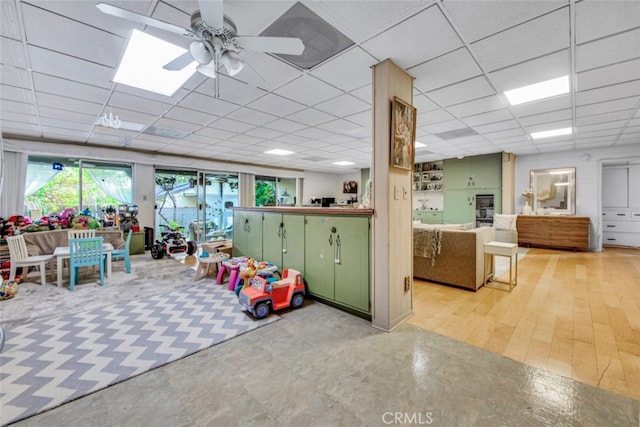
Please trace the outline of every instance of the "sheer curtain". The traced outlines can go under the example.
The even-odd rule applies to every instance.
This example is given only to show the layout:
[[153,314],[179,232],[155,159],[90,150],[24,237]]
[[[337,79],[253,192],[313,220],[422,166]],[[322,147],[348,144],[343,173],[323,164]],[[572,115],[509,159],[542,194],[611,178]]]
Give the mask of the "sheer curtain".
[[24,196],[25,198],[36,192],[54,178],[60,171],[52,169],[52,163],[37,163],[33,162],[28,165],[26,180],[27,183]]
[[103,192],[109,196],[117,200],[119,203],[128,205],[132,204],[132,183],[131,170],[126,171],[122,170],[91,168],[83,168]]
[[2,190],[0,194],[0,217],[6,218],[12,215],[19,214],[24,214],[25,184],[27,168],[28,154],[22,153],[3,151],[4,162],[3,167],[4,182]]

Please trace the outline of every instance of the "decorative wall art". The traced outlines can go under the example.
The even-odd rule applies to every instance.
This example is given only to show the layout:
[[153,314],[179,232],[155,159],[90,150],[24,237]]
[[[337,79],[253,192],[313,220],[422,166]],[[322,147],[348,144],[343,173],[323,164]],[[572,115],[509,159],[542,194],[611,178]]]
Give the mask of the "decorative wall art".
[[414,149],[416,126],[416,110],[414,107],[395,96],[392,103],[391,138],[391,166],[409,170],[413,170],[414,158]]

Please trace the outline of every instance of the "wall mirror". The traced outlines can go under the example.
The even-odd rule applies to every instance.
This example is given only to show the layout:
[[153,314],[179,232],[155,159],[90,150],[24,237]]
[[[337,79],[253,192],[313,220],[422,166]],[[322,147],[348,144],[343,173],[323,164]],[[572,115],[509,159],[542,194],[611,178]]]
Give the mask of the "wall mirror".
[[552,169],[530,170],[530,186],[533,191],[533,213],[540,215],[575,215],[575,168],[560,168],[556,169]]

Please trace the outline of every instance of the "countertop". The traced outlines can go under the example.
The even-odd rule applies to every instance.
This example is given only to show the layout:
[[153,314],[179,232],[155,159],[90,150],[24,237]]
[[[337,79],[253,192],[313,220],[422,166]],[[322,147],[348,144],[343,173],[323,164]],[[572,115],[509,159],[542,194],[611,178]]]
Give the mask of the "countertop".
[[295,206],[291,207],[273,206],[271,207],[232,207],[231,210],[245,211],[268,212],[288,213],[305,214],[332,215],[355,215],[370,216],[374,214],[374,209],[368,208],[338,207],[325,208],[321,207],[299,207]]

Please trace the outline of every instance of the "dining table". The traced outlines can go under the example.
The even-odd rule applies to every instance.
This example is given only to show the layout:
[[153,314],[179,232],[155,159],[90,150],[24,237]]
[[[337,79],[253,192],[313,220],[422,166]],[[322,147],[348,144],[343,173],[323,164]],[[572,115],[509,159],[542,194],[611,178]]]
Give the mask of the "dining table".
[[[62,246],[60,247],[56,247],[54,251],[54,255],[56,256],[57,264],[56,268],[57,274],[57,286],[60,287],[62,286],[63,277],[63,268],[65,259],[70,259],[70,246]],[[104,254],[106,254],[107,263],[106,264],[106,277],[109,278],[111,274],[112,268],[112,251],[115,249],[111,243],[103,243],[102,249]]]

